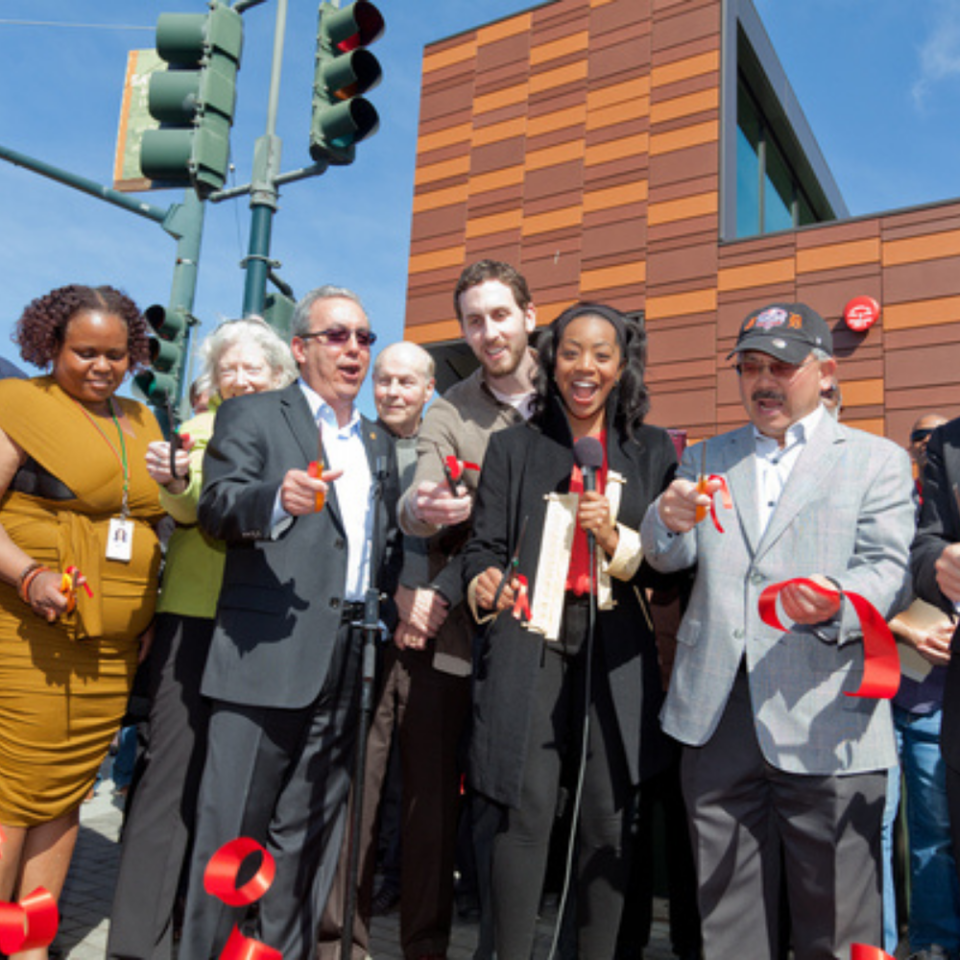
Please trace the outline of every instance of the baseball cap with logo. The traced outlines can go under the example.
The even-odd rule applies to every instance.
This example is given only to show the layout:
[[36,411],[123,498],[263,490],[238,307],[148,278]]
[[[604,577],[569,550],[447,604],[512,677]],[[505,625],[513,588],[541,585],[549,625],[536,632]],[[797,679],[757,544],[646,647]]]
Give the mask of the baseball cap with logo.
[[734,350],[728,355],[728,359],[736,354],[748,351],[759,351],[789,363],[799,364],[817,347],[832,357],[833,351],[832,333],[823,318],[814,310],[802,303],[775,303],[751,313],[742,324]]

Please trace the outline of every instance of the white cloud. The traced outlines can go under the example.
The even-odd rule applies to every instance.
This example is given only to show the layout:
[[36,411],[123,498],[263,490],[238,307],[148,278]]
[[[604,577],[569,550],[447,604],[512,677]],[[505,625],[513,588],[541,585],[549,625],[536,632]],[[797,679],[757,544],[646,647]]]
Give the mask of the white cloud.
[[927,23],[929,32],[918,50],[920,74],[913,84],[911,90],[916,106],[921,109],[926,108],[939,85],[960,78],[960,4],[953,0],[936,0],[930,5]]

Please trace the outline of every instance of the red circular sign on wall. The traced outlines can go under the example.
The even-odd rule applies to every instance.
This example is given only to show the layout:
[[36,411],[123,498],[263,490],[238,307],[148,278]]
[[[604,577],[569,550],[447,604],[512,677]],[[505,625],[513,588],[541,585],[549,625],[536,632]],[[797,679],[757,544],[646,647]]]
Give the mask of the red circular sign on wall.
[[880,306],[874,298],[865,295],[853,298],[845,306],[843,316],[848,327],[855,332],[862,332],[867,330],[876,323],[880,314]]

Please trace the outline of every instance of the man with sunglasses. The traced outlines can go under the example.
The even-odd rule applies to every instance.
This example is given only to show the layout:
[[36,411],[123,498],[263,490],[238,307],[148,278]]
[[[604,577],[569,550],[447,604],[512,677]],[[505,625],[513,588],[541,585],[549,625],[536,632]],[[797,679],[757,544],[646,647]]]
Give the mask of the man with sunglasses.
[[[220,846],[242,836],[262,844],[275,861],[276,875],[259,901],[255,938],[289,958],[314,954],[321,912],[337,864],[354,761],[364,598],[370,585],[392,596],[402,560],[394,510],[399,493],[395,454],[388,431],[360,416],[354,403],[369,366],[374,335],[358,297],[344,288],[325,286],[310,292],[297,306],[292,322],[292,352],[301,372],[298,382],[283,390],[238,397],[221,405],[205,458],[199,520],[206,533],[226,543],[226,566],[202,693],[212,701],[206,762],[200,789],[196,835],[180,954],[181,960],[206,960],[219,955],[246,909],[228,906],[205,890],[205,869]],[[236,878],[236,887],[249,880],[249,870]],[[384,603],[380,616],[394,621]]]
[[[662,718],[665,730],[683,743],[682,780],[696,857],[705,956],[709,959],[745,955],[760,960],[778,955],[780,874],[786,878],[796,960],[848,955],[851,943],[879,944],[881,933],[879,850],[886,772],[896,758],[889,702],[845,696],[860,686],[865,652],[857,613],[842,591],[859,593],[889,619],[902,605],[914,512],[909,463],[904,451],[889,441],[839,424],[822,408],[821,393],[836,372],[831,332],[819,314],[804,304],[777,303],[750,314],[742,324],[734,350],[741,398],[751,424],[686,449],[677,478],[647,513],[641,532],[646,559],[658,570],[673,571],[697,565],[692,596],[679,632],[673,675]],[[783,632],[761,622],[759,596],[768,587],[796,578],[814,582],[783,587],[779,607],[793,625]],[[709,513],[715,495],[716,525]]]

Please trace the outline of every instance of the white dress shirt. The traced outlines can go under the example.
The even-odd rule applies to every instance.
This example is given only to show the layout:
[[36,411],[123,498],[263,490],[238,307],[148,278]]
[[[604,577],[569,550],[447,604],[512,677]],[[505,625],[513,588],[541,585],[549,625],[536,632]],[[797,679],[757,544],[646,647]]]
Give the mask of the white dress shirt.
[[754,427],[756,479],[757,483],[759,529],[761,533],[765,531],[792,471],[809,438],[820,423],[824,414],[824,406],[818,405],[814,411],[802,419],[792,424],[786,431],[784,444],[782,448],[777,439],[765,436]]
[[[362,424],[359,412],[354,406],[349,423],[339,427],[335,411],[312,389],[301,378],[298,383],[307,401],[322,437],[326,460],[324,470],[342,470],[344,474],[333,483],[347,536],[347,571],[344,599],[351,601],[362,601],[370,579],[370,553],[372,545],[373,513],[371,506],[372,476],[362,436]],[[278,490],[274,511],[272,536],[277,537],[292,520],[280,504],[280,494]]]

